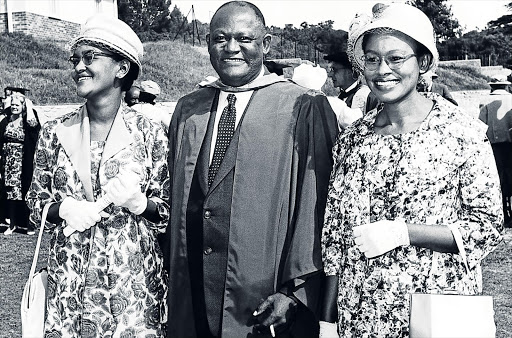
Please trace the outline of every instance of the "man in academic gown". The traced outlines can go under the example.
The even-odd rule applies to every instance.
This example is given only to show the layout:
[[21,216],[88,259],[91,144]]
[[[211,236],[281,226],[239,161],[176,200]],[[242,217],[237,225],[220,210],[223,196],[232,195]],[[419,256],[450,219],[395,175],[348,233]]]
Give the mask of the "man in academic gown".
[[306,89],[265,70],[262,57],[269,51],[271,36],[266,34],[264,19],[258,8],[247,2],[237,1],[223,4],[212,18],[208,40],[210,60],[220,79],[180,99],[175,110],[169,131],[170,149],[168,158],[171,181],[171,213],[167,236],[163,244],[170,270],[168,303],[169,307],[168,333],[169,337],[251,337],[271,334],[309,336],[317,335],[318,325],[314,314],[318,297],[322,266],[319,239],[326,200],[327,186],[332,165],[331,151],[337,132],[336,118],[325,97],[319,92]]

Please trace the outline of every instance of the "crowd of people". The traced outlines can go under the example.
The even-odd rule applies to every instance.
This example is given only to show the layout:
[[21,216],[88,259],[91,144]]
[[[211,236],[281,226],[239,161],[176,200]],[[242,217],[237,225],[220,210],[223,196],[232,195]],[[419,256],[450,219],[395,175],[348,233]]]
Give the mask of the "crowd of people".
[[328,72],[308,64],[319,81],[291,80],[263,66],[271,41],[262,12],[251,2],[233,1],[222,4],[212,17],[207,38],[210,61],[218,76],[201,82],[191,93],[180,98],[172,114],[155,110],[155,100],[162,90],[154,81],[137,82],[143,63],[143,44],[130,27],[118,19],[96,16],[90,18],[70,45],[70,62],[77,95],[85,99],[84,105],[40,126],[27,96],[13,93],[0,123],[2,209],[12,228],[40,224],[43,210],[49,210],[44,228],[50,235],[45,337],[316,337],[409,337],[409,294],[416,292],[473,295],[482,293],[481,261],[500,244],[504,221],[510,221],[512,97],[505,89],[510,81],[491,80],[492,94],[481,105],[480,120],[467,115],[447,93],[439,93],[432,81],[439,60],[433,27],[426,14],[409,4],[376,4],[368,15],[358,14],[352,23],[347,44],[336,54],[326,55],[333,84],[341,89],[339,97],[328,97],[319,90]]

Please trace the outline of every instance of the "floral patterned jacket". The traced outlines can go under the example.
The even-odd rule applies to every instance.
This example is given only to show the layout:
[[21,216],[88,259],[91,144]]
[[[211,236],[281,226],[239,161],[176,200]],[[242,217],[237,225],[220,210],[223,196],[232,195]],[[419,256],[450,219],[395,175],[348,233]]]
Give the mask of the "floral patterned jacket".
[[[381,135],[374,133],[373,126],[379,109],[374,110],[348,128],[344,134],[340,134],[333,149],[334,167],[331,176],[322,239],[322,253],[326,275],[339,275],[338,307],[340,336],[388,336],[399,337],[408,335],[409,292],[440,293],[452,288],[461,294],[475,294],[481,291],[481,262],[499,243],[502,226],[501,199],[498,176],[491,148],[485,134],[486,126],[438,96],[434,96],[434,105],[429,115],[416,131],[399,135]],[[414,246],[402,246],[373,259],[368,259],[356,248],[352,233],[352,227],[385,219],[393,220],[402,217],[406,222],[428,225],[439,224],[448,225],[461,235],[469,271],[465,267],[463,258],[458,254],[442,253]]]
[[[99,337],[150,334],[160,337],[165,335],[167,278],[163,270],[162,255],[156,240],[157,232],[164,232],[168,219],[168,201],[167,139],[162,128],[153,124],[145,117],[125,106],[121,106],[101,153],[95,152],[97,142],[91,142],[87,110],[85,105],[78,110],[45,124],[41,131],[36,151],[34,177],[26,199],[31,212],[31,220],[39,225],[43,207],[48,203],[61,201],[68,195],[78,200],[96,200],[104,193],[102,187],[122,169],[134,170],[141,175],[141,187],[148,197],[155,202],[162,219],[161,223],[153,223],[140,216],[133,215],[127,209],[110,205],[105,210],[110,216],[97,223],[93,231],[76,232],[69,237],[63,235],[65,221],[58,224],[46,223],[46,229],[51,232],[50,251],[48,261],[48,314],[45,326],[46,334],[53,337],[68,336]],[[94,236],[91,243],[91,232]]]

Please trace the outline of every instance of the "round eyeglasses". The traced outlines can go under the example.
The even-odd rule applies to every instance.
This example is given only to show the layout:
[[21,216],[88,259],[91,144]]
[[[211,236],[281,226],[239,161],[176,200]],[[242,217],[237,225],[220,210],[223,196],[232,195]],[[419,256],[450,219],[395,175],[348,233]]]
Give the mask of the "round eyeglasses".
[[410,54],[406,55],[398,54],[390,54],[382,56],[376,55],[378,54],[369,53],[362,56],[361,59],[363,61],[365,70],[374,71],[378,69],[382,62],[383,59],[389,68],[393,70],[397,70],[401,68],[405,62],[417,54]]
[[110,54],[101,52],[93,51],[86,51],[81,57],[72,55],[68,60],[73,67],[74,68],[82,61],[87,66],[91,65],[95,58],[99,56],[109,57],[113,58],[115,54]]

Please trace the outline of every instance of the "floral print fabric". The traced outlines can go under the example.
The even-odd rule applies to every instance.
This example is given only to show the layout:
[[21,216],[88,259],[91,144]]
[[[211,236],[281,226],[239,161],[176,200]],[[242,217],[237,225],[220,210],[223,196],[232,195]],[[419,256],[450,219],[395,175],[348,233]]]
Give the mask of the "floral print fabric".
[[[477,294],[481,289],[481,276],[480,261],[499,244],[502,224],[501,201],[499,181],[491,148],[485,134],[485,126],[446,101],[435,97],[434,105],[429,115],[416,131],[398,135],[380,135],[373,132],[373,125],[379,109],[374,110],[340,134],[333,150],[335,164],[331,176],[322,239],[322,253],[326,275],[338,275],[338,298],[339,332],[341,337],[407,337],[409,333],[409,294],[414,292],[427,293],[441,293],[451,289],[461,294]],[[374,259],[368,259],[357,249],[353,240],[352,227],[385,219],[393,220],[402,217],[406,222],[425,225],[449,225],[455,227],[462,236],[470,271],[466,272],[462,258],[457,254],[442,253],[414,246],[402,246]]]
[[23,127],[23,119],[20,117],[15,120],[8,123],[5,130],[4,137],[6,141],[4,145],[3,154],[5,161],[4,171],[6,195],[8,200],[22,200],[22,184],[21,180],[22,172],[23,150],[23,143],[25,135]]
[[[165,337],[167,313],[166,307],[167,277],[163,269],[163,258],[156,239],[157,232],[164,232],[168,218],[168,200],[167,140],[162,129],[153,125],[148,119],[128,108],[123,108],[123,118],[135,141],[127,148],[123,149],[100,165],[102,153],[106,145],[102,142],[91,142],[91,173],[94,197],[98,198],[102,193],[102,187],[121,170],[137,170],[143,179],[141,186],[146,189],[146,196],[156,203],[163,222],[152,223],[141,216],[132,215],[127,209],[110,205],[105,210],[110,216],[97,223],[93,231],[76,232],[69,237],[64,236],[63,229],[66,225],[65,221],[59,224],[46,223],[47,230],[51,231],[50,251],[48,261],[48,282],[47,319],[45,325],[46,337]],[[55,127],[77,112],[49,122],[42,129],[36,152],[34,177],[27,199],[33,221],[39,225],[42,208],[46,203],[61,201],[68,195],[80,200],[85,198],[83,187],[55,132]]]

